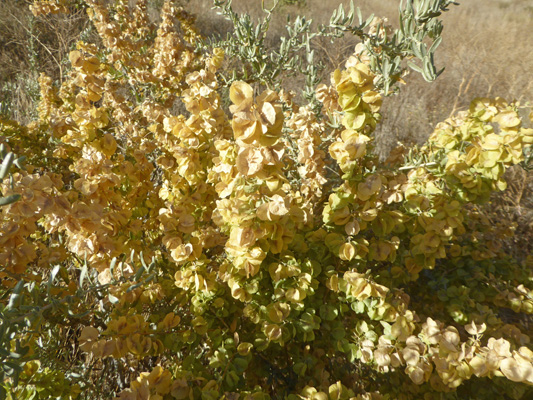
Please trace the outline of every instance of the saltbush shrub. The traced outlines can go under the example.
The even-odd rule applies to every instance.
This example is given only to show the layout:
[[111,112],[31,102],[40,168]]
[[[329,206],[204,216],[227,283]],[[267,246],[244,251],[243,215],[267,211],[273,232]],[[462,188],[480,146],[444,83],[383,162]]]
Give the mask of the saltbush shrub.
[[[400,28],[395,30],[379,18],[355,19],[357,11],[336,10],[329,25],[312,32],[312,25],[297,19],[279,50],[268,55],[262,45],[272,8],[260,24],[235,13],[227,1],[214,3],[234,23],[236,35],[217,42],[204,40],[194,29],[194,18],[169,0],[162,7],[158,26],[149,15],[146,1],[39,1],[33,3],[33,13],[68,12],[70,6],[85,7],[101,41],[93,43],[79,41],[68,57],[72,68],[59,87],[44,75],[40,77],[39,119],[25,126],[7,119],[0,120],[2,163],[0,231],[1,398],[18,399],[300,399],[525,399],[533,393],[533,352],[522,316],[533,313],[532,258],[512,259],[500,244],[511,232],[505,224],[490,224],[482,211],[491,193],[506,189],[505,169],[529,163],[533,133],[519,103],[477,97],[468,109],[437,125],[425,145],[408,149],[400,145],[383,161],[375,154],[373,132],[381,120],[380,109],[384,96],[395,92],[407,66],[431,80],[439,76],[432,60],[443,28],[438,18],[452,1],[408,1],[400,10]],[[311,53],[301,56],[314,36],[337,37],[347,32],[363,39],[342,69],[334,72],[329,83],[318,84]],[[307,76],[304,105],[282,87],[280,65]]]

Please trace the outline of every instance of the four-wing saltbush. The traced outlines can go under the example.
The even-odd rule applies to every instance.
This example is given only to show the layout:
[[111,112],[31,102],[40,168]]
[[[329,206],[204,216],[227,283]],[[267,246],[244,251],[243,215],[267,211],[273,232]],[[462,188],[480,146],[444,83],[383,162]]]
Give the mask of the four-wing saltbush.
[[[402,60],[419,56],[425,62],[421,72],[432,78],[434,45],[428,53],[425,36],[437,40],[442,28],[435,19],[451,1],[408,1],[400,22],[411,21],[395,33],[377,19],[348,30],[349,17],[339,11],[333,25],[362,36],[363,41],[343,69],[333,72],[330,83],[316,87],[315,104],[299,105],[291,93],[262,86],[261,76],[231,83],[228,110],[223,107],[220,72],[224,67],[224,49],[206,48],[194,27],[193,18],[170,0],[164,2],[158,27],[150,20],[146,2],[85,0],[84,4],[101,40],[97,43],[79,42],[69,56],[72,68],[60,87],[42,75],[39,119],[26,126],[0,119],[2,157],[26,156],[26,164],[8,174],[2,163],[0,223],[0,317],[1,397],[13,399],[87,398],[146,399],[482,399],[525,398],[533,381],[533,351],[524,325],[503,318],[502,309],[519,314],[533,314],[532,260],[514,260],[505,254],[500,242],[509,232],[508,227],[490,224],[480,209],[492,192],[505,189],[504,171],[522,161],[533,140],[533,131],[521,117],[520,105],[499,99],[475,98],[469,109],[439,124],[424,146],[410,149],[397,147],[384,162],[375,155],[373,133],[379,123],[383,94],[400,77]],[[68,10],[68,1],[36,1],[35,14]]]

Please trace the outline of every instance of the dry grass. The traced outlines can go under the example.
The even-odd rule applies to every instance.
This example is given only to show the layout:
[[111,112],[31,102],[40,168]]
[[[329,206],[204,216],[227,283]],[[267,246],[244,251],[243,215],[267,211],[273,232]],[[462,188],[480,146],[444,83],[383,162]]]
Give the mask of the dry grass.
[[3,105],[0,110],[9,114],[12,118],[22,122],[28,122],[35,115],[35,104],[39,94],[37,79],[41,71],[52,77],[56,82],[60,83],[65,70],[68,66],[67,59],[68,54],[82,34],[88,37],[91,33],[91,26],[86,15],[83,10],[74,10],[67,18],[59,15],[36,18],[30,13],[29,6],[32,2],[28,0],[1,0],[0,5],[0,101]]
[[516,166],[507,171],[505,176],[508,183],[508,187],[506,191],[494,194],[488,207],[487,211],[487,215],[494,224],[500,223],[504,220],[507,225],[514,227],[514,235],[506,244],[506,249],[515,259],[522,259],[533,252],[533,173],[528,173],[518,166]]
[[381,136],[397,138],[407,142],[419,142],[425,139],[435,123],[468,106],[470,100],[476,97],[503,97],[509,100],[533,100],[533,83],[528,72],[533,70],[533,43],[526,41],[523,32],[533,30],[533,9],[521,8],[519,2],[514,2],[512,7],[504,8],[504,1],[472,0],[452,10],[444,16],[443,42],[437,56],[437,63],[447,68],[436,82],[430,84],[423,81],[420,76],[412,74],[407,85],[397,98],[391,98],[385,105],[384,114],[386,118],[382,126]]

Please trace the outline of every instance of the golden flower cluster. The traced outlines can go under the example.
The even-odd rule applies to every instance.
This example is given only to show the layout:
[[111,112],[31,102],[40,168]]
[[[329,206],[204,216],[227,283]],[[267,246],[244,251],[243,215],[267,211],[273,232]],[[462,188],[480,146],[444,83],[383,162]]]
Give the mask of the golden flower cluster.
[[181,396],[179,383],[172,384],[172,376],[170,372],[157,365],[151,372],[142,372],[139,376],[130,386],[130,388],[123,390],[116,399],[119,400],[132,400],[147,399],[162,400],[164,396],[170,393],[173,398],[181,399],[186,398]]
[[374,89],[373,82],[374,76],[367,64],[359,63],[342,72],[338,70],[333,74],[333,79],[338,96],[338,103],[343,111],[342,123],[345,128],[340,137],[329,148],[330,155],[338,162],[341,169],[344,173],[348,173],[356,168],[357,160],[365,156],[367,152],[367,144],[370,140],[369,134],[373,131],[379,118],[378,112],[381,105],[381,96]]
[[30,9],[35,16],[63,13],[68,13],[69,0],[37,0],[30,5]]
[[[80,344],[80,348],[84,351],[91,354],[95,357],[102,358],[112,356],[119,359],[129,353],[137,357],[143,357],[150,354],[160,354],[164,349],[164,344],[156,337],[162,334],[171,332],[180,322],[181,318],[173,313],[169,313],[158,323],[156,328],[151,328],[141,315],[122,316],[109,322],[107,328],[102,334],[94,327],[88,326],[83,329],[79,337]],[[99,336],[104,336],[101,340]]]
[[373,393],[366,393],[362,395],[356,395],[353,391],[345,386],[339,381],[327,387],[326,391],[318,390],[314,387],[310,386],[306,386],[299,395],[299,398],[309,400],[328,400],[339,399],[362,400],[382,400],[383,396],[377,392]]
[[458,191],[458,195],[468,200],[473,200],[477,198],[486,199],[490,192],[496,189],[503,190],[507,187],[502,175],[506,167],[517,164],[524,160],[523,148],[533,143],[533,128],[524,128],[518,114],[518,104],[510,105],[500,98],[493,100],[485,98],[478,98],[472,102],[469,110],[458,117],[450,119],[438,125],[429,140],[428,145],[434,151],[441,149],[446,149],[447,155],[447,161],[445,169],[449,180],[460,183],[462,190]]
[[287,126],[294,132],[294,137],[297,141],[297,145],[298,151],[297,160],[299,164],[297,168],[301,181],[300,191],[303,197],[310,202],[314,202],[322,197],[322,188],[328,182],[326,176],[326,170],[325,151],[318,149],[323,140],[324,131],[316,116],[309,107],[300,107],[291,117],[287,122]]
[[253,276],[259,272],[258,268],[267,251],[280,253],[292,239],[293,234],[289,228],[294,222],[291,218],[291,198],[287,197],[289,186],[282,170],[283,147],[279,139],[283,122],[282,110],[277,93],[267,90],[254,99],[252,87],[244,82],[235,82],[230,89],[230,98],[234,104],[229,109],[233,113],[232,126],[235,143],[220,141],[216,144],[221,157],[215,158],[216,164],[213,171],[220,171],[221,184],[217,184],[217,190],[221,196],[232,188],[231,195],[217,202],[217,224],[225,230],[229,237],[225,247],[228,255],[234,259],[233,266],[245,276]]
[[[61,179],[57,174],[49,173],[42,175],[36,173],[32,174],[22,171],[13,175],[11,182],[4,180],[1,185],[1,193],[5,196],[13,194],[21,194],[20,200],[3,208],[1,213],[0,262],[5,269],[0,275],[3,280],[3,285],[12,286],[16,283],[16,277],[25,274],[28,267],[34,263],[47,269],[51,263],[58,263],[64,261],[66,257],[65,249],[60,246],[46,246],[46,235],[42,235],[37,222],[51,214],[66,214],[69,204],[64,195],[59,193],[63,186]],[[34,280],[40,277],[28,275]],[[38,239],[32,241],[32,237]]]
[[378,367],[384,370],[400,368],[405,368],[405,372],[415,384],[420,385],[425,382],[429,382],[432,388],[438,391],[445,391],[456,388],[473,376],[481,377],[488,376],[504,376],[515,382],[527,382],[531,380],[533,369],[532,360],[533,352],[525,346],[511,352],[509,340],[490,338],[486,346],[482,346],[480,340],[486,329],[486,324],[477,325],[474,321],[464,328],[471,337],[467,342],[462,342],[457,328],[450,326],[446,327],[441,323],[430,318],[423,324],[419,336],[411,335],[414,329],[414,324],[394,324],[390,334],[379,337],[377,347],[372,342],[365,344],[372,353]]

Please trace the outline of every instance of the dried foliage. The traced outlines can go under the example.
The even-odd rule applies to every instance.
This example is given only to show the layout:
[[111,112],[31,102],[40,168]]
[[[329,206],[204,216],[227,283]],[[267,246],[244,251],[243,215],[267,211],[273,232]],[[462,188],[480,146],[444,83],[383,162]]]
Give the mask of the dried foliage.
[[[396,147],[384,162],[377,155],[375,132],[380,123],[383,98],[405,71],[404,60],[418,58],[425,63],[420,72],[429,79],[436,75],[428,42],[409,49],[403,45],[414,37],[398,33],[382,19],[369,18],[354,25],[349,13],[339,12],[333,19],[339,30],[359,35],[363,40],[346,62],[301,105],[291,91],[275,90],[281,80],[266,81],[263,74],[276,68],[274,64],[253,65],[246,80],[226,79],[225,50],[205,43],[194,26],[194,18],[171,0],[164,1],[157,25],[150,17],[147,0],[83,1],[99,40],[77,42],[59,86],[44,74],[39,77],[40,99],[35,120],[26,124],[1,117],[0,222],[0,396],[12,399],[159,399],[382,399],[529,398],[533,384],[533,353],[526,319],[511,317],[533,314],[532,259],[501,245],[513,232],[504,222],[487,217],[486,202],[508,186],[504,172],[529,165],[533,132],[523,106],[497,98],[475,98],[469,107],[438,124],[424,146]],[[450,1],[408,1],[403,16],[412,15],[413,34],[439,42],[438,17]],[[73,11],[73,1],[40,0],[31,5],[34,15]],[[238,30],[251,22],[225,8]],[[236,58],[245,55],[230,39],[224,43]],[[225,108],[225,84],[231,105]],[[317,74],[302,67],[300,73]]]

